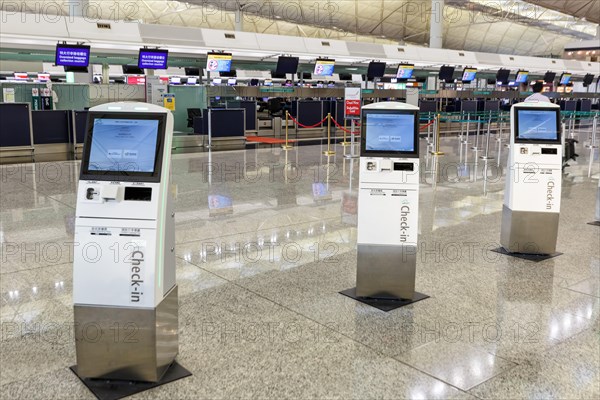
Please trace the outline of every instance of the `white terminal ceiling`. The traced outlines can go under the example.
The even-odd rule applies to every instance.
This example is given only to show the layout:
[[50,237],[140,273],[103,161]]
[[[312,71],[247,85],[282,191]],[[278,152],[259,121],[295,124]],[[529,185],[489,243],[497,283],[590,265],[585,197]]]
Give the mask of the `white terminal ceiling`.
[[[186,2],[169,0],[89,0],[86,12],[88,18],[129,20],[155,24],[234,30],[236,23],[235,10],[242,6],[243,30],[253,32],[280,35],[339,39],[349,41],[427,45],[429,40],[429,27],[431,0],[348,0],[326,1],[311,0],[277,1],[251,0],[190,0]],[[544,56],[562,54],[565,44],[579,40],[591,40],[595,38],[600,10],[600,0],[446,0],[444,12],[444,48],[470,51],[535,56]],[[13,11],[16,4],[20,11],[51,15],[58,13],[66,16],[69,11],[68,1],[47,0],[19,1],[1,0],[0,7],[7,12]]]

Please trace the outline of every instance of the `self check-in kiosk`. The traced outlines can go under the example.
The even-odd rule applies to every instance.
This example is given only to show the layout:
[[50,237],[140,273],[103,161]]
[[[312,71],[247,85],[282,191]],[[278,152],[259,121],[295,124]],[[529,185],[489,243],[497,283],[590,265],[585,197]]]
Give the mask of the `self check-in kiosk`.
[[515,253],[550,255],[555,253],[558,232],[562,179],[562,158],[563,148],[561,138],[560,107],[550,103],[533,102],[515,104],[511,109],[511,134],[502,220],[501,244],[506,252]]
[[356,296],[366,298],[413,299],[415,292],[415,278],[418,230],[419,194],[419,107],[397,102],[381,102],[365,106],[362,110],[362,126],[358,205],[357,270]]
[[112,103],[90,108],[77,197],[73,288],[77,364],[76,371],[80,377],[157,382],[172,363],[178,352],[178,302],[175,268],[174,202],[170,182],[171,147],[173,132],[173,116],[167,109],[155,105],[140,103]]

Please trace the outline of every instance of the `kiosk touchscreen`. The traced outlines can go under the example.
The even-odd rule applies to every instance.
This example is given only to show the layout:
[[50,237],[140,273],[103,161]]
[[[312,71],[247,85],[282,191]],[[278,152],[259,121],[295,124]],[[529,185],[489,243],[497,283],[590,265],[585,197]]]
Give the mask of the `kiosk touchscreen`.
[[381,102],[363,106],[358,211],[358,256],[356,296],[371,298],[412,299],[415,293],[415,277],[418,229],[419,177],[419,147],[418,134],[419,124],[418,107],[396,102]]
[[[73,288],[77,365],[77,373],[80,377],[148,381],[158,381],[171,364],[178,352],[178,302],[175,276],[174,229],[174,204],[170,183],[170,159],[173,128],[173,116],[167,109],[155,105],[140,103],[112,103],[91,108],[89,114],[77,198],[73,276]],[[102,333],[90,339],[90,326]]]
[[561,197],[562,173],[562,146],[560,118],[560,106],[549,103],[518,103],[511,108],[511,135],[502,220],[501,246],[510,253],[541,254],[552,254],[556,252],[556,247]]

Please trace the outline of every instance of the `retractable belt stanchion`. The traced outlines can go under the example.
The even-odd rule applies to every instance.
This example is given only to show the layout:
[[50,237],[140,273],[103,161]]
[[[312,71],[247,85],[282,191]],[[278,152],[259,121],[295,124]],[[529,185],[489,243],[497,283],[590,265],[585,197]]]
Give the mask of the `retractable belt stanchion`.
[[518,103],[511,108],[511,132],[502,221],[501,238],[501,248],[496,250],[513,255],[556,256],[556,247],[561,199],[563,146],[561,130],[560,108],[552,103]]
[[[77,197],[74,241],[80,246],[74,253],[73,272],[73,296],[77,365],[71,368],[93,392],[86,378],[135,381],[164,383],[173,370],[181,367],[174,363],[178,350],[178,290],[175,274],[175,244],[174,201],[170,178],[171,153],[173,130],[173,115],[166,109],[152,104],[136,103],[112,103],[90,108]],[[128,381],[123,392],[131,394],[136,389]]]
[[444,155],[444,152],[440,151],[440,147],[441,121],[441,115],[437,114],[436,118],[435,127],[434,148],[432,152],[431,150],[431,154],[436,155]]
[[288,144],[289,136],[289,113],[290,112],[286,111],[285,116],[285,125],[286,123],[285,130],[285,144],[281,147],[285,150],[289,150],[293,148],[294,147]]
[[494,158],[490,156],[489,155],[489,147],[490,143],[491,127],[492,119],[491,112],[489,118],[488,122],[488,126],[486,135],[485,154],[479,157],[482,159],[485,160],[493,160]]
[[389,311],[428,297],[415,291],[417,252],[419,197],[419,108],[399,102],[379,102],[364,107],[362,112],[357,241],[357,277],[356,288],[345,290],[342,294],[385,311]]
[[335,155],[335,151],[332,151],[330,147],[331,145],[331,115],[329,112],[327,115],[327,150],[323,151],[323,155],[330,156]]

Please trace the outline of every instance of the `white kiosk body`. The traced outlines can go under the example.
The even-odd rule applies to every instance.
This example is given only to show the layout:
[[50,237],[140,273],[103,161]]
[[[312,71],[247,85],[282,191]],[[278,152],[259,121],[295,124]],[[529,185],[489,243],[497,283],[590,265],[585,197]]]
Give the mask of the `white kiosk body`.
[[510,253],[543,254],[552,254],[556,252],[561,197],[563,148],[561,134],[560,107],[550,103],[533,102],[515,104],[511,109],[511,134],[502,219],[501,246]]
[[412,299],[415,293],[415,278],[418,231],[419,191],[419,107],[397,102],[381,102],[365,106],[362,110],[362,122],[358,209],[357,266],[357,279],[356,296],[372,298]]
[[173,117],[170,111],[160,106],[142,103],[112,103],[91,108],[88,119],[88,129],[84,147],[77,198],[73,279],[73,289],[77,366],[77,373],[80,377],[91,378],[122,379],[154,382],[159,380],[178,354],[178,303],[175,269],[174,201],[170,184],[171,149],[173,130]]

